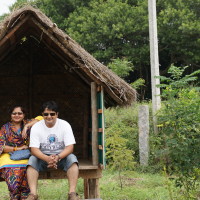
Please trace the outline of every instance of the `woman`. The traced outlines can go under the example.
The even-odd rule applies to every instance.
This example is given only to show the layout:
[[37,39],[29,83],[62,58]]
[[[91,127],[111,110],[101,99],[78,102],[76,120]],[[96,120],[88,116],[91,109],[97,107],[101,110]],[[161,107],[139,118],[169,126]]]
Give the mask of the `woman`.
[[23,107],[18,105],[13,107],[10,111],[11,121],[3,125],[0,131],[0,175],[6,182],[8,186],[8,189],[10,193],[10,200],[22,200],[26,199],[29,193],[29,189],[26,176],[26,165],[28,160],[22,160],[16,161],[10,160],[10,156],[9,153],[11,152],[28,148],[28,144],[26,142],[30,134],[26,135],[26,131],[41,118],[39,117],[32,120],[24,120],[25,114]]

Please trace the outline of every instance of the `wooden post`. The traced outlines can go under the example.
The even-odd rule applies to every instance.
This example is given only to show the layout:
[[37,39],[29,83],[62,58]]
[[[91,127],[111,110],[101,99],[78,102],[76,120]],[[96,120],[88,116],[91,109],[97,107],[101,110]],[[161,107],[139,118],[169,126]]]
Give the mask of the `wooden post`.
[[100,198],[99,185],[99,179],[97,178],[93,179],[84,179],[84,195],[87,200],[87,198],[89,199],[93,199]]
[[146,166],[148,165],[149,153],[149,109],[147,105],[142,105],[144,106],[139,106],[138,117],[139,117],[138,121],[139,131],[139,149],[140,161],[140,165]]
[[97,87],[95,82],[92,82],[91,85],[91,108],[92,124],[92,161],[93,165],[98,165],[98,119],[97,102]]

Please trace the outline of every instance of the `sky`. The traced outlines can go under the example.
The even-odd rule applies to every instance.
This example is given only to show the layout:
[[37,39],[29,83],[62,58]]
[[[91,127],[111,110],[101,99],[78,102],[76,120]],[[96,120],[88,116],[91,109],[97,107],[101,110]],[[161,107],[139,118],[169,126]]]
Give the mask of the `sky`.
[[7,8],[18,0],[0,0],[0,17],[2,14],[9,13],[9,8]]

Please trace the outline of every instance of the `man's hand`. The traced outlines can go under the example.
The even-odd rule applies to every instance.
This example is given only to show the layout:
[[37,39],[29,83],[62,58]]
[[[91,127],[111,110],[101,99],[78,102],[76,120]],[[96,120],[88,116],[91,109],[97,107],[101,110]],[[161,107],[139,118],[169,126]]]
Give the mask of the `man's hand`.
[[59,157],[56,155],[50,155],[49,158],[48,163],[47,161],[48,165],[47,167],[49,168],[53,168],[57,169],[57,162],[59,161]]

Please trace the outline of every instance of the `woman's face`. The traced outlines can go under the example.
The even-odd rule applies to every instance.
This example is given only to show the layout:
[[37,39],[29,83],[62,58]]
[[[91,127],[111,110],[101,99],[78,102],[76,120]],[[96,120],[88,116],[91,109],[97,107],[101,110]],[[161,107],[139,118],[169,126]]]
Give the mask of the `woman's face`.
[[24,116],[25,116],[20,107],[17,107],[12,111],[11,116],[11,121],[16,123],[20,123],[24,118]]

